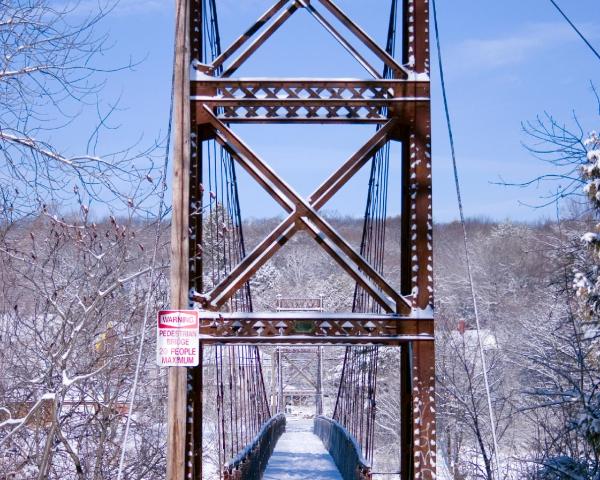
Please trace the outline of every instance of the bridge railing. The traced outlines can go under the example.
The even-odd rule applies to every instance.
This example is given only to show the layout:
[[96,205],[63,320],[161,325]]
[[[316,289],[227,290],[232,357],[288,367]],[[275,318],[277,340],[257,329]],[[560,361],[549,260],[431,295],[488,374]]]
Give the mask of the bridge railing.
[[355,439],[341,424],[330,418],[322,416],[316,416],[314,423],[314,433],[320,438],[332,457],[344,480],[372,480],[371,467],[364,458],[360,447]]
[[285,415],[281,413],[272,417],[269,421],[265,423],[256,437],[231,461],[225,465],[223,475],[224,480],[260,480],[278,440],[285,430],[286,422]]

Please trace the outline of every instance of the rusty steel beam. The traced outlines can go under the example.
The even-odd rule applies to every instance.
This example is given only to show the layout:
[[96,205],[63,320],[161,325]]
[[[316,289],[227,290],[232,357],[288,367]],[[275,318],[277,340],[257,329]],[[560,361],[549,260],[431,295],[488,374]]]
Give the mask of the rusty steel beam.
[[248,99],[226,98],[197,98],[193,100],[202,100],[195,108],[200,109],[206,106],[220,108],[217,117],[225,123],[318,123],[322,124],[345,123],[354,123],[381,124],[387,121],[388,117],[381,113],[383,108],[393,109],[398,112],[408,111],[411,104],[428,104],[428,99],[419,97],[387,100],[379,99],[356,100],[352,99],[345,100],[341,99],[306,100],[300,99]]
[[[429,105],[419,105],[407,116],[405,127],[398,137],[403,143],[403,199],[402,218],[409,219],[403,227],[403,236],[401,254],[403,258],[401,288],[404,293],[411,289],[414,308],[432,312],[433,300],[432,202],[431,137],[431,117]],[[402,451],[402,480],[432,480],[436,478],[436,426],[435,403],[435,357],[434,340],[426,342],[414,342],[404,349],[402,360],[403,407],[401,423],[405,426],[402,436],[408,448]],[[404,8],[403,37],[403,62],[418,74],[427,77],[429,73],[429,0],[403,0]]]
[[337,31],[333,25],[329,22],[311,5],[310,0],[297,0],[325,29],[342,47],[348,51],[359,64],[365,68],[365,69],[373,78],[378,79],[382,78],[382,75],[361,55],[359,51],[348,42],[344,36]]
[[265,345],[269,346],[278,345],[330,345],[341,346],[364,345],[399,346],[415,342],[429,342],[433,341],[433,336],[421,335],[416,336],[412,335],[368,336],[362,335],[354,336],[350,335],[344,336],[333,336],[325,334],[321,336],[293,335],[269,336],[219,336],[211,333],[205,336],[200,336],[201,343],[205,345],[225,345],[229,344],[252,345]]
[[429,31],[429,0],[403,0],[404,5],[403,14],[403,63],[415,72],[429,74],[430,66]]
[[347,28],[358,38],[381,60],[394,72],[397,78],[408,78],[408,71],[396,62],[394,58],[390,55],[361,28],[352,20],[331,0],[319,0],[322,5],[328,10]]
[[289,0],[279,0],[271,7],[243,34],[239,37],[220,55],[212,62],[211,66],[213,70],[217,69],[238,50],[259,30],[272,18],[288,4]]
[[436,476],[436,457],[437,453],[436,440],[435,378],[435,358],[434,339],[422,342],[413,342],[411,346],[412,357],[410,374],[412,378],[412,402],[410,410],[413,418],[412,425],[412,458],[413,478],[421,478],[427,480],[434,480]]
[[284,10],[271,25],[256,38],[223,72],[222,77],[225,78],[229,77],[269,38],[287,21],[298,8],[297,4],[295,2]]
[[357,99],[329,98],[318,99],[290,98],[285,99],[269,98],[234,98],[212,97],[193,96],[191,101],[198,101],[205,105],[215,107],[242,107],[249,106],[253,107],[262,106],[270,108],[277,106],[285,107],[288,106],[298,107],[302,106],[313,107],[338,107],[351,106],[386,107],[404,103],[427,102],[429,99],[422,97],[412,97],[380,99],[376,98]]
[[[189,110],[190,123],[188,132],[190,136],[188,145],[189,165],[187,201],[188,205],[187,241],[189,262],[187,263],[188,275],[187,288],[202,289],[202,262],[195,258],[198,245],[202,245],[202,209],[198,209],[195,204],[195,199],[201,196],[200,189],[202,181],[202,149],[199,140],[202,127],[196,120],[193,109]],[[201,480],[203,467],[202,443],[203,433],[202,413],[203,395],[203,360],[202,347],[200,347],[199,356],[200,362],[197,367],[187,368],[186,405],[187,417],[186,421],[185,458],[185,478],[192,480]],[[189,18],[189,46],[190,50],[188,60],[202,60],[203,44],[203,39],[195,34],[197,28],[202,29],[204,10],[204,0],[191,0],[189,4],[190,11]],[[188,74],[186,80],[191,90],[191,84]],[[178,308],[186,308],[185,303]]]
[[[425,333],[433,334],[432,316],[418,315],[348,312],[287,311],[283,312],[216,312],[205,310],[199,310],[201,328],[216,321],[246,321],[250,322],[267,321],[300,321],[323,322],[337,322],[348,321],[361,323],[376,322],[391,322],[400,325],[411,325],[411,334]],[[394,333],[408,333],[404,330],[399,330]],[[417,327],[420,323],[426,327]]]

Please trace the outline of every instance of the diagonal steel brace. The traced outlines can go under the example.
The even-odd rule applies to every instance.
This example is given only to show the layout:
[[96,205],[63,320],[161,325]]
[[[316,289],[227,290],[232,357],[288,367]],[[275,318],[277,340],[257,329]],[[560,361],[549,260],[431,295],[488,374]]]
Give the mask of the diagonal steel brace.
[[[387,140],[387,136],[393,125],[389,122],[375,134],[373,138],[325,182],[317,190],[308,201],[303,199],[282,180],[206,107],[207,119],[216,130],[216,138],[257,181],[291,214],[211,292],[205,296],[206,308],[218,308],[240,288],[243,283],[238,283],[242,278],[246,281],[297,231],[300,225],[305,226],[313,235],[321,245],[352,277],[364,287],[387,312],[410,312],[410,305],[406,299],[397,293],[395,289],[324,220],[316,211],[338,191]],[[353,262],[348,262],[343,255],[347,256]]]

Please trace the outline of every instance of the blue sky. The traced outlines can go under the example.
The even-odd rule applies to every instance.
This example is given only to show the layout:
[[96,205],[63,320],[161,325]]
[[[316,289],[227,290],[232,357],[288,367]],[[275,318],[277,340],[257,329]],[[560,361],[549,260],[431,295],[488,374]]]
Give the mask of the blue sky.
[[[547,111],[569,124],[574,111],[586,129],[600,129],[600,118],[589,81],[596,80],[600,87],[600,63],[546,0],[500,1],[437,0],[448,87],[467,215],[500,219],[530,220],[553,215],[554,208],[534,209],[521,204],[539,204],[552,185],[521,189],[498,186],[493,182],[527,180],[550,170],[548,166],[532,157],[521,144],[528,139],[521,131],[521,123]],[[123,0],[102,26],[110,33],[114,45],[105,55],[106,64],[124,63],[130,57],[142,61],[135,69],[110,75],[102,99],[107,104],[120,97],[120,110],[112,120],[119,130],[103,137],[103,141],[115,145],[141,137],[145,143],[165,133],[167,123],[173,42],[173,2],[166,0]],[[297,128],[287,126],[249,127],[236,129],[248,143],[303,194],[307,194],[373,132],[373,127],[316,126]],[[341,48],[304,11],[300,11],[239,72],[239,76],[365,76]],[[448,221],[458,217],[440,92],[438,72],[434,69],[432,79],[434,198],[435,221]],[[224,47],[256,19],[274,0],[217,0]],[[339,4],[376,39],[383,42],[386,35],[389,0],[338,0]],[[600,47],[600,27],[591,14],[597,10],[597,0],[563,0],[559,3],[596,46]],[[278,215],[282,210],[241,174],[242,214],[249,217]],[[366,180],[366,169],[326,207],[344,214],[360,216],[363,209]],[[390,207],[392,213],[397,213],[400,201],[391,194]],[[398,149],[394,149],[392,173],[398,173]]]

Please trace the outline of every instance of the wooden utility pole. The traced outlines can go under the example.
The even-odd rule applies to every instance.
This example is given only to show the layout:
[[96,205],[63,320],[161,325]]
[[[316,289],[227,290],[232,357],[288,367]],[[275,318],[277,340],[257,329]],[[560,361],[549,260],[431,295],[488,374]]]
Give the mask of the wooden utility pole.
[[[172,183],[173,199],[171,238],[170,303],[172,309],[184,309],[188,307],[188,285],[189,281],[188,260],[189,187],[190,149],[189,67],[190,63],[189,40],[189,9],[188,0],[176,0],[176,17],[175,21],[176,37],[173,108],[173,178]],[[187,367],[170,367],[168,381],[167,480],[183,480],[185,473],[186,410],[187,396]]]

